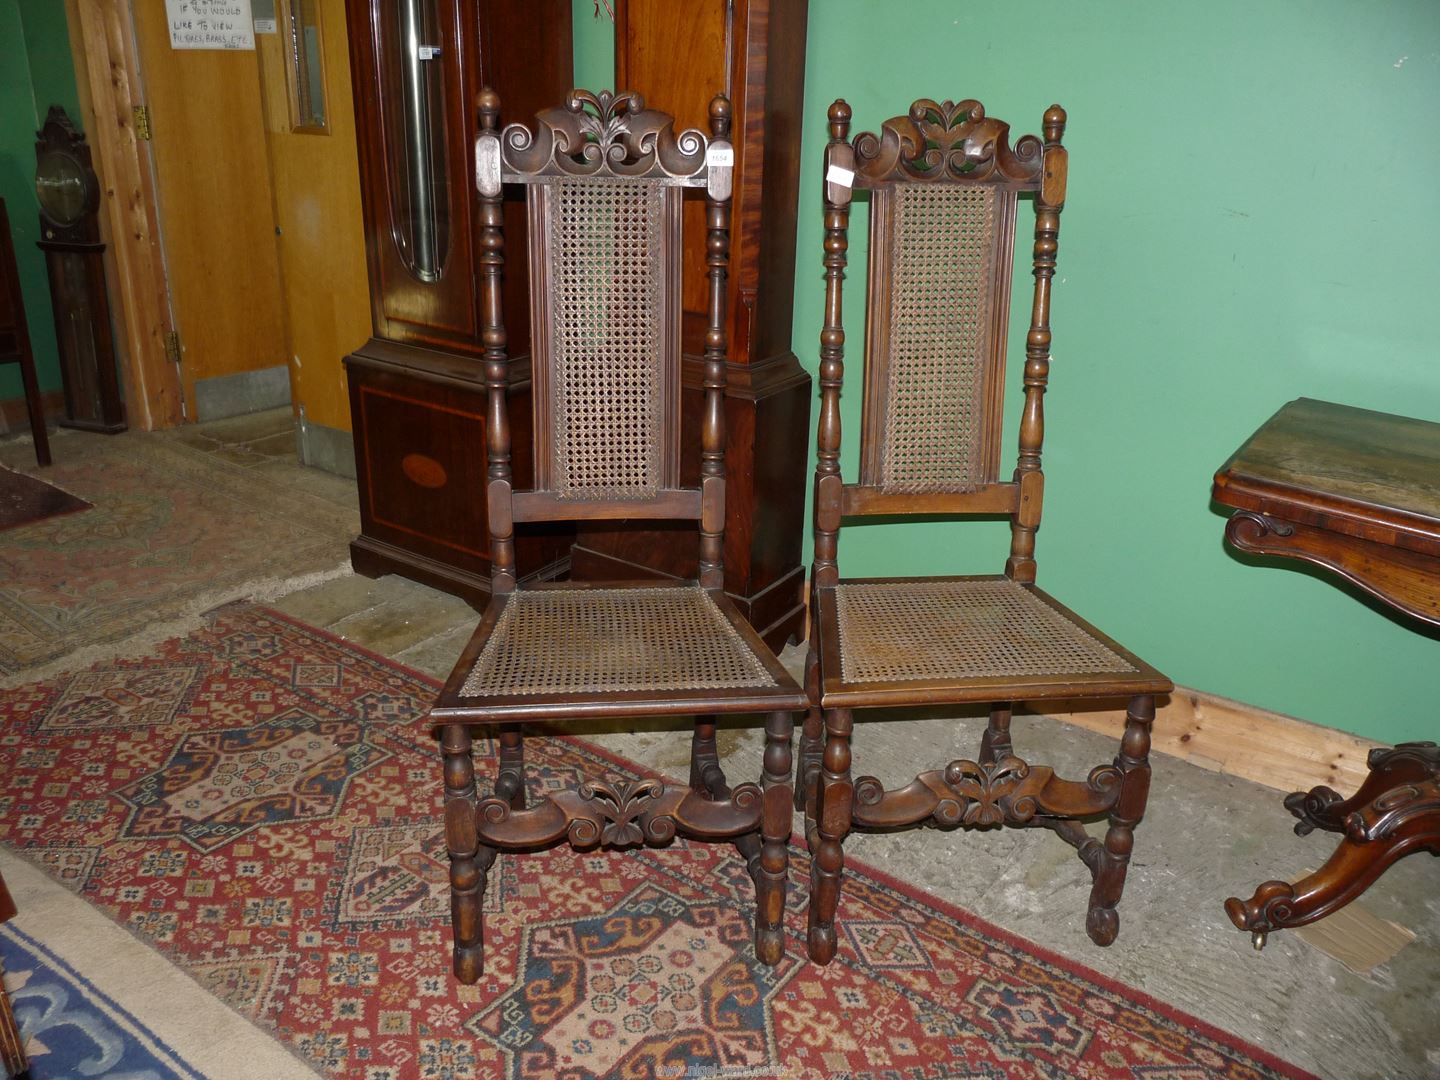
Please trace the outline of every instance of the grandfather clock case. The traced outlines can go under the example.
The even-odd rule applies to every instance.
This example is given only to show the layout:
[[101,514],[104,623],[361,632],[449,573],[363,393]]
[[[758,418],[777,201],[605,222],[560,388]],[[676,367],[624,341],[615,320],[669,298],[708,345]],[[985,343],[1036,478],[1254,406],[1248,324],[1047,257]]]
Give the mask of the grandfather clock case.
[[[351,544],[352,565],[361,574],[399,573],[479,603],[488,596],[490,567],[485,492],[486,407],[478,293],[478,230],[473,211],[475,96],[487,85],[502,95],[503,123],[526,119],[563,98],[572,81],[571,0],[347,0],[347,7],[374,336],[346,359],[361,513],[361,533]],[[505,317],[512,357],[523,358],[529,349],[525,213],[518,199],[506,207]],[[517,535],[517,561],[522,576],[555,576],[566,569],[572,535],[555,530]],[[512,363],[511,421],[517,482],[529,483],[531,415],[528,362]]]
[[[705,129],[708,103],[718,89],[726,88],[732,101],[736,163],[727,305],[728,325],[726,590],[769,644],[777,648],[802,634],[805,569],[802,557],[803,513],[808,474],[811,379],[791,350],[798,186],[807,17],[807,0],[615,0],[616,83],[676,117],[677,127]],[[582,524],[572,554],[572,577],[584,580],[695,576],[697,546],[694,523],[617,525]],[[682,339],[685,357],[682,411],[683,483],[697,483],[703,339],[706,307],[704,206],[687,203]]]
[[52,104],[36,141],[36,195],[40,210],[40,238],[36,246],[45,253],[65,402],[65,415],[59,422],[63,426],[110,434],[126,431],[125,411],[117,371],[103,257],[105,250],[99,228],[100,183],[92,165],[89,147],[62,107]]

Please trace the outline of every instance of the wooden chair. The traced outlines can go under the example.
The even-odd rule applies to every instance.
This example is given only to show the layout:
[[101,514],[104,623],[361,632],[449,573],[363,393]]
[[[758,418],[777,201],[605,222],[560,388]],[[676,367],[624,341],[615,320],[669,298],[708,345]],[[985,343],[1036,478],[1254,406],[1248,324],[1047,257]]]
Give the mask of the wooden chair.
[[[728,141],[730,104],[722,95],[710,103],[711,140],[694,130],[676,134],[671,116],[646,108],[639,95],[573,91],[564,106],[539,113],[535,132],[519,124],[497,131],[498,96],[481,92],[477,163],[488,418],[488,501],[493,597],[431,713],[443,746],[456,977],[473,983],[483,971],[481,898],[496,851],[529,851],[567,840],[578,848],[666,843],[678,833],[701,839],[732,839],[747,858],[757,891],[756,952],[768,964],[780,961],[792,793],[790,781],[792,714],[806,707],[805,695],[723,593],[725,301],[733,149]],[[517,588],[512,522],[620,519],[699,519],[699,580],[689,582],[557,583]],[[574,791],[544,794],[528,805],[523,777],[522,722],[661,715],[696,716],[688,787],[649,779],[626,785],[591,778]],[[508,364],[501,303],[502,183],[524,184],[528,206],[533,341],[534,491],[511,491],[511,436],[505,406]],[[707,204],[708,324],[698,486],[683,485],[680,464],[681,204],[686,188],[703,188]],[[716,759],[716,713],[768,713],[762,783],[729,787]],[[478,797],[471,752],[475,724],[498,732],[500,767],[491,797]]]
[[15,363],[19,365],[37,462],[41,466],[49,466],[52,462],[40,389],[38,384],[11,232],[4,200],[0,200],[0,364]]
[[[1035,533],[1041,521],[1043,402],[1049,367],[1049,305],[1066,180],[1065,111],[1055,105],[1044,114],[1044,141],[1032,135],[1008,144],[1008,125],[986,117],[981,103],[918,101],[874,133],[847,140],[852,110],[842,99],[831,106],[824,193],[826,302],[820,352],[821,401],[814,510],[815,546],[807,682],[813,706],[806,719],[797,769],[797,805],[805,808],[813,865],[808,944],[811,958],[824,964],[833,958],[844,838],[852,827],[890,829],[930,821],[943,826],[1046,825],[1075,847],[1094,875],[1086,930],[1102,946],[1114,940],[1132,835],[1146,804],[1154,695],[1170,691],[1171,682],[1036,588]],[[871,515],[1009,515],[1013,539],[1003,575],[842,580],[836,561],[841,518]],[[975,760],[956,760],[890,792],[874,777],[851,778],[852,713],[857,707],[989,703],[990,720]],[[1014,700],[1129,697],[1128,717],[1119,755],[1077,783],[1014,755],[1008,726]],[[844,339],[841,312],[849,211],[853,190],[869,191],[871,231],[859,483],[844,484],[839,465]],[[1033,315],[1027,340],[1018,465],[1010,482],[998,481],[1004,363],[1018,195],[1034,193],[1035,215]],[[1078,820],[1109,814],[1105,842],[1088,836]]]
[[[27,1074],[28,1067],[25,1050],[25,1041],[19,1029],[3,983],[3,962],[0,962],[0,1065],[6,1078],[17,1078]],[[3,878],[0,876],[0,924],[15,917],[17,911]]]

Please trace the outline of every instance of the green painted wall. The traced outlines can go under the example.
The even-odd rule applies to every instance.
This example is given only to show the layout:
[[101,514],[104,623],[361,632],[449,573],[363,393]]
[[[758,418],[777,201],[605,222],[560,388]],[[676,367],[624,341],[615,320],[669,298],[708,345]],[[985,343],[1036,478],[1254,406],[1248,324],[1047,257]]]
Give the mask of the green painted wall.
[[[1043,109],[1057,100],[1069,110],[1070,181],[1053,303],[1054,359],[1047,405],[1047,505],[1038,547],[1041,585],[1182,683],[1381,740],[1435,737],[1440,706],[1440,634],[1418,633],[1298,565],[1242,562],[1222,547],[1223,518],[1208,502],[1211,475],[1243,438],[1285,401],[1303,395],[1440,420],[1440,358],[1430,317],[1440,291],[1440,213],[1433,196],[1440,157],[1433,116],[1440,94],[1440,6],[1429,0],[1258,5],[1232,0],[1195,5],[1037,0],[965,5],[950,0],[811,0],[793,348],[813,372],[822,312],[820,173],[826,106],[839,95],[853,105],[857,130],[872,130],[920,96],[978,99],[1019,133],[1038,130]],[[840,562],[847,576],[891,572],[996,572],[1009,545],[1003,524],[960,522],[853,527],[841,535]],[[859,385],[865,214],[852,216],[850,387],[846,395],[847,475],[854,478]],[[1007,455],[1012,461],[1026,301],[1012,331]]]
[[597,10],[596,0],[573,0],[574,86],[590,90],[614,89],[615,58],[614,53],[614,26],[602,3]]
[[[0,193],[8,209],[24,297],[28,326],[42,390],[58,389],[61,385],[45,261],[35,244],[39,233],[33,183],[35,133],[51,103],[63,104],[76,124],[82,123],[63,5],[53,0],[0,0]],[[17,397],[23,393],[17,366],[7,365],[0,369],[0,398]]]

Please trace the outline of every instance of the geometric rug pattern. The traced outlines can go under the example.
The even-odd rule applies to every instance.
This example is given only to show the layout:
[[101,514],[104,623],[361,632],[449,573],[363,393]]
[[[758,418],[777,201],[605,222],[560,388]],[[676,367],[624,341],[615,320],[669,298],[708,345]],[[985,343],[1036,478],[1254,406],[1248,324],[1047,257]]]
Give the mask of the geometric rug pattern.
[[[847,865],[838,959],[826,968],[803,961],[807,855],[793,846],[785,960],[773,969],[757,962],[751,943],[753,885],[732,846],[678,842],[669,847],[578,853],[567,847],[496,860],[486,897],[487,969],[478,986],[462,987],[450,975],[447,877],[438,751],[422,717],[436,690],[431,680],[268,609],[240,604],[217,610],[200,630],[136,657],[9,691],[0,710],[0,840],[154,946],[205,988],[277,1035],[321,1072],[361,1080],[738,1075],[804,1077],[1069,1077],[1183,1080],[1307,1075],[1236,1038],[853,862]],[[575,738],[527,738],[527,785],[532,792],[573,784],[581,775],[624,784],[642,771]],[[477,773],[494,776],[495,747],[477,739]]]
[[225,463],[165,438],[128,434],[105,438],[69,438],[46,478],[94,504],[87,512],[47,518],[0,532],[0,676],[14,676],[80,649],[113,642],[145,628],[218,603],[217,594],[242,595],[248,585],[274,577],[274,551],[285,550],[287,575],[332,569],[344,557],[347,538],[355,531],[354,512],[249,470]]

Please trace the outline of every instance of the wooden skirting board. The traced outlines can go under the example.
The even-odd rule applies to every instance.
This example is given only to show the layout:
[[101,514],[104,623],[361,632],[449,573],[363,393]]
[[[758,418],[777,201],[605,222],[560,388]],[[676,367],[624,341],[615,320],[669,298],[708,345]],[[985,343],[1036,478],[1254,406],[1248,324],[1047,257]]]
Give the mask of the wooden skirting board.
[[[1365,764],[1368,751],[1381,743],[1178,685],[1173,694],[1159,699],[1151,749],[1211,770],[1232,775],[1287,792],[1328,785],[1347,797],[1355,792],[1369,772]],[[1077,701],[1024,702],[1025,711],[1048,716],[1103,734],[1116,734],[1124,727],[1124,709],[1076,711]]]
[[[13,398],[0,399],[0,434],[6,434],[29,431],[26,399],[22,396]],[[42,391],[41,396],[42,409],[45,415],[52,418],[64,414],[64,403],[63,390]]]

